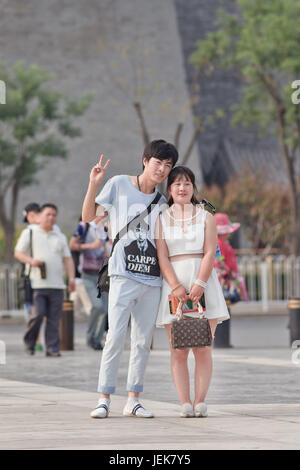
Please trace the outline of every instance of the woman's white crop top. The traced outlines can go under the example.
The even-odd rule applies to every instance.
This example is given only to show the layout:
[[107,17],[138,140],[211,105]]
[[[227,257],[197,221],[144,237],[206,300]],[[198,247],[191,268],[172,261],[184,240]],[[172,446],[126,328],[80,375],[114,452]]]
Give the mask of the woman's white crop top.
[[[186,230],[185,233],[180,225],[173,225],[180,223],[179,219],[174,219],[170,214],[168,209],[160,214],[163,230],[163,236],[167,245],[170,257],[172,256],[186,254],[200,254],[204,252],[204,234],[207,211],[201,208],[199,208],[194,216],[189,219],[184,219],[184,226]],[[190,225],[186,225],[190,219]],[[200,216],[202,211],[202,217]],[[199,221],[197,222],[197,217]]]

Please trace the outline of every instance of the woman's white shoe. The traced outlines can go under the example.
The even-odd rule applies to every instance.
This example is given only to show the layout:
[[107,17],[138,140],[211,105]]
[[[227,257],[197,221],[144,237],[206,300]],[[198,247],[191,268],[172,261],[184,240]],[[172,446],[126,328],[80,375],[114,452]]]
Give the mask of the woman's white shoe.
[[194,417],[194,411],[192,406],[191,403],[184,403],[183,405],[182,403],[180,417],[186,418],[193,417]]
[[201,402],[196,405],[194,410],[195,412],[195,416],[198,417],[207,417],[208,415],[207,410],[207,406],[205,402]]

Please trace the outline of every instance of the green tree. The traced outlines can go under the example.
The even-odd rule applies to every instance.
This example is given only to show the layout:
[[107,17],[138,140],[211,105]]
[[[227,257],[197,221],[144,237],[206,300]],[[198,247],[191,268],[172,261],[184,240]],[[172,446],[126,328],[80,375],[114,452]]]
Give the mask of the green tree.
[[73,119],[84,114],[91,102],[92,94],[87,94],[75,100],[71,100],[59,93],[45,87],[45,83],[52,79],[52,75],[45,70],[35,65],[26,66],[23,62],[17,62],[10,71],[0,62],[0,80],[4,80],[6,87],[6,105],[0,105],[0,222],[5,234],[4,261],[10,263],[13,258],[13,244],[15,228],[17,206],[20,190],[37,182],[36,175],[53,158],[67,158],[68,153],[65,138],[74,138],[81,135],[81,130],[73,124]]
[[222,68],[241,77],[242,85],[242,95],[239,102],[234,105],[233,109],[234,113],[233,124],[251,125],[256,123],[263,133],[272,132],[278,139],[281,153],[286,167],[291,197],[292,241],[292,253],[300,255],[300,188],[296,170],[299,163],[300,137],[300,106],[293,103],[291,97],[294,92],[292,85],[293,81],[300,77],[300,62],[299,58],[300,40],[300,2],[293,0],[236,0],[237,8],[236,14],[227,14],[220,10],[218,16],[218,29],[214,32],[209,33],[204,40],[198,41],[196,50],[191,56],[191,60],[197,69],[204,69],[210,73],[216,68]]

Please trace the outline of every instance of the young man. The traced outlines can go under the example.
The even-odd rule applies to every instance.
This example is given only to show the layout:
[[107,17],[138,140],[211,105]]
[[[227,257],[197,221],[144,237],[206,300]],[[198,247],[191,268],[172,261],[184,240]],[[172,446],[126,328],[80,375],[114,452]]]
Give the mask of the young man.
[[[109,327],[100,367],[98,389],[100,396],[98,404],[91,414],[92,418],[105,418],[109,415],[110,395],[115,391],[119,361],[124,345],[129,320],[131,315],[131,350],[127,384],[128,400],[123,411],[124,416],[153,417],[153,413],[143,408],[138,398],[143,389],[143,379],[159,304],[161,280],[154,240],[154,231],[156,219],[166,199],[162,196],[149,215],[143,218],[139,217],[125,235],[116,243],[114,251],[109,263],[110,286],[108,310]],[[156,186],[165,180],[178,159],[178,152],[173,145],[163,140],[156,140],[149,143],[145,148],[143,156],[143,173],[138,176],[120,175],[110,179],[96,198],[98,187],[102,181],[111,160],[102,167],[103,155],[101,155],[100,162],[94,166],[90,174],[90,182],[83,206],[82,219],[87,222],[93,220],[97,214],[104,218],[108,214],[111,226],[112,239],[137,215],[143,212],[157,196]],[[142,244],[146,250],[140,250]]]
[[31,269],[30,276],[33,289],[34,309],[31,316],[26,336],[26,347],[28,352],[33,354],[36,341],[43,318],[45,315],[47,320],[45,333],[46,349],[46,355],[52,357],[60,357],[59,328],[59,322],[62,312],[65,285],[64,280],[64,267],[66,271],[69,279],[69,291],[74,291],[74,278],[75,274],[74,265],[67,242],[66,237],[60,232],[55,231],[53,228],[56,222],[57,210],[56,206],[52,204],[46,204],[41,207],[39,219],[39,225],[32,226],[32,257],[30,254],[30,230],[26,229],[22,233],[15,248],[15,258],[23,263],[31,265]]

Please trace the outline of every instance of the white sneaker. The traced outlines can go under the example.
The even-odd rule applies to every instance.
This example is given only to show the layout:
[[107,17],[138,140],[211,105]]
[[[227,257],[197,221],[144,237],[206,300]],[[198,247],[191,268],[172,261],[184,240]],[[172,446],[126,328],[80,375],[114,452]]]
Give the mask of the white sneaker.
[[151,412],[147,410],[137,401],[133,406],[127,403],[125,406],[123,410],[123,415],[126,416],[134,416],[144,418],[153,418],[154,414]]
[[97,406],[90,414],[91,417],[100,419],[107,418],[109,414],[109,406],[110,402],[109,401],[105,401],[100,399]]
[[180,417],[186,418],[193,417],[194,417],[194,412],[192,404],[187,402],[181,405],[181,410]]
[[207,410],[207,406],[205,402],[201,402],[196,405],[194,410],[195,412],[195,416],[198,417],[207,417],[208,415]]

